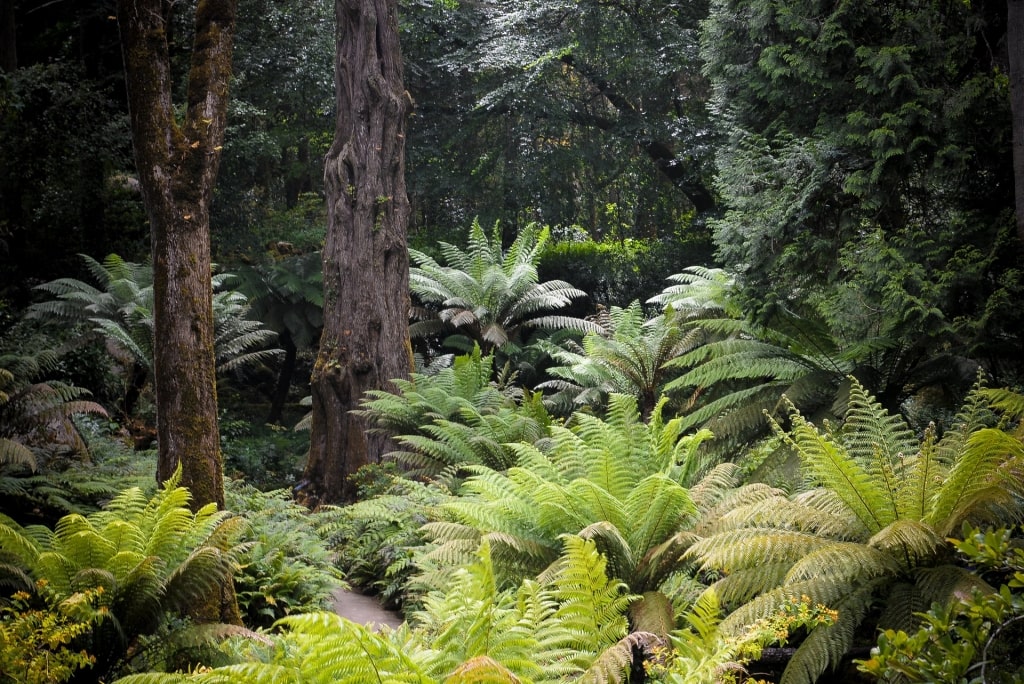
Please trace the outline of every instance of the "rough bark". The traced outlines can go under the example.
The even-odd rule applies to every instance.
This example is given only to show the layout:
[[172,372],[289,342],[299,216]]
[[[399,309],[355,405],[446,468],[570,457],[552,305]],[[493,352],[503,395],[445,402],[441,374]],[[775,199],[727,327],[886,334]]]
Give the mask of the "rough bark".
[[325,180],[328,202],[328,233],[323,251],[324,323],[318,356],[312,375],[312,409],[311,442],[303,493],[308,504],[352,500],[356,492],[347,477],[367,463],[378,462],[388,443],[382,436],[368,434],[362,419],[351,414],[367,389],[389,388],[391,379],[408,377],[412,364],[408,330],[409,297],[406,234],[409,210],[404,177],[405,124],[412,104],[404,88],[397,20],[397,3],[393,0],[335,0],[337,42],[335,77],[338,116],[333,144],[325,159]]
[[1016,222],[1018,240],[1024,245],[1024,0],[1008,0],[1007,29],[1008,64],[1012,122],[1012,159],[1014,175]]
[[166,480],[181,464],[183,485],[191,489],[196,508],[212,501],[223,507],[223,480],[217,420],[213,334],[209,210],[224,134],[236,0],[202,0],[197,4],[185,118],[180,125],[175,121],[167,37],[170,3],[166,0],[119,0],[118,15],[124,57],[135,158],[150,226],[154,280],[155,349],[153,358],[157,411],[158,453],[158,480]]
[[[193,509],[212,502],[224,507],[223,471],[218,432],[212,301],[209,211],[224,136],[237,0],[198,0],[195,17],[195,40],[191,56],[185,116],[181,125],[175,119],[172,100],[172,82],[167,36],[172,0],[118,0],[118,19],[124,58],[134,152],[145,206],[150,223],[154,286],[154,383],[156,398],[158,453],[157,479],[164,482],[181,466],[181,484],[191,491]],[[239,621],[233,590],[229,583],[209,603],[193,607],[195,618]]]

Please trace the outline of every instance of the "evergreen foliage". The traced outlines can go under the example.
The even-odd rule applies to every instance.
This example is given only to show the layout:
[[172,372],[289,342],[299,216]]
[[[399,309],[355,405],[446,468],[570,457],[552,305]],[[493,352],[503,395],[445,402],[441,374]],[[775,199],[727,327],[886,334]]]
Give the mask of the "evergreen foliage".
[[452,365],[433,373],[414,373],[409,380],[394,380],[398,393],[374,389],[366,393],[362,408],[357,413],[365,418],[372,428],[393,437],[399,448],[386,455],[398,461],[410,476],[454,476],[467,465],[485,465],[498,471],[514,464],[516,456],[510,444],[522,441],[532,443],[546,436],[551,420],[538,395],[527,394],[511,383],[493,380],[494,355],[483,355],[479,346],[475,346],[470,354],[455,357]]
[[[56,604],[79,592],[94,591],[100,618],[83,640],[83,648],[96,658],[95,670],[99,676],[107,676],[126,666],[139,637],[166,627],[169,617],[187,613],[195,604],[229,580],[245,547],[237,543],[245,519],[219,512],[210,504],[193,513],[188,509],[189,493],[172,478],[153,497],[147,497],[138,489],[124,490],[102,509],[87,516],[72,514],[62,517],[53,530],[37,525],[23,527],[6,516],[0,516],[0,555],[3,559],[3,582],[9,585],[21,578],[43,583]],[[31,583],[22,590],[33,591]]]
[[623,613],[632,599],[620,583],[605,577],[605,561],[591,542],[569,537],[562,562],[550,583],[525,582],[517,590],[498,590],[487,543],[483,544],[473,563],[453,573],[448,590],[429,596],[423,608],[412,617],[413,626],[376,634],[334,614],[320,613],[287,617],[278,622],[284,631],[269,648],[255,644],[251,661],[191,674],[141,674],[120,679],[117,684],[169,684],[173,682],[307,682],[348,682],[358,684],[371,681],[426,684],[461,682],[516,682],[546,684],[569,680],[598,684],[625,682],[625,665],[630,661],[632,645]]
[[[712,209],[710,125],[703,104],[707,92],[697,56],[697,27],[706,10],[706,2],[684,4],[659,0],[643,4],[553,1],[544,3],[486,0],[482,2],[415,5],[409,8],[408,59],[419,68],[410,71],[410,91],[427,116],[410,130],[410,187],[418,226],[433,232],[478,215],[487,224],[499,218],[514,230],[531,220],[588,232],[595,241],[622,241],[633,238],[665,242],[705,239],[700,216]],[[640,291],[605,303],[623,306],[646,292]],[[628,276],[642,281],[646,274],[623,269]],[[655,278],[670,271],[658,269]]]
[[238,557],[238,567],[234,574],[236,596],[244,624],[253,628],[269,628],[276,620],[291,614],[329,609],[334,591],[342,584],[341,576],[327,547],[326,536],[321,530],[327,513],[310,511],[292,501],[285,490],[262,492],[250,486],[231,481],[225,489],[226,507],[247,522],[247,528],[240,537],[244,550]]
[[997,586],[996,590],[976,590],[967,598],[961,597],[947,604],[934,603],[922,617],[922,624],[916,632],[888,629],[881,633],[869,660],[858,662],[858,667],[883,682],[968,681],[968,676],[977,673],[971,682],[1020,681],[1023,666],[1019,658],[1021,639],[1019,623],[1024,617],[1024,550],[1016,545],[1008,528],[980,530],[965,524],[959,539],[951,540],[968,565],[981,569]]
[[589,331],[597,328],[584,320],[551,312],[569,306],[574,299],[584,297],[585,293],[560,280],[538,282],[537,266],[541,252],[549,237],[549,229],[533,224],[522,229],[508,250],[503,250],[500,227],[497,223],[489,238],[476,219],[470,227],[467,249],[463,250],[449,243],[441,242],[439,248],[447,264],[442,266],[432,256],[411,248],[410,288],[423,307],[414,311],[415,322],[409,329],[413,337],[455,332],[465,340],[445,342],[468,351],[475,342],[486,355],[499,350],[512,358],[527,343],[528,329]]
[[[950,372],[953,358],[984,359],[989,371],[1011,381],[1017,363],[1006,356],[1022,328],[1013,302],[1020,297],[1019,249],[1006,208],[1013,206],[1009,145],[1010,111],[1004,64],[987,46],[1004,40],[1006,15],[990,7],[969,3],[887,2],[833,3],[781,0],[713,0],[702,28],[701,52],[712,91],[710,107],[723,139],[716,151],[718,188],[726,211],[712,222],[719,259],[739,274],[744,310],[757,321],[770,317],[778,305],[801,311],[810,306],[849,344],[884,342],[890,363],[873,365],[897,374],[890,382],[895,387],[921,382],[910,370],[934,362],[929,370]],[[974,370],[968,369],[963,390],[970,385]],[[878,395],[890,409],[898,404]]]
[[648,319],[639,302],[634,301],[626,308],[613,307],[600,311],[594,320],[604,329],[601,333],[588,332],[580,344],[567,340],[562,348],[550,343],[542,346],[557,364],[547,369],[547,373],[554,378],[538,385],[537,390],[554,390],[544,401],[565,415],[582,408],[603,408],[612,393],[631,395],[638,400],[643,416],[650,415],[673,374],[664,364],[689,349],[690,339],[670,315]]
[[87,458],[88,449],[73,421],[74,416],[84,414],[106,416],[106,411],[101,405],[86,398],[89,393],[85,390],[57,380],[45,381],[41,379],[59,363],[59,355],[54,351],[44,347],[33,351],[13,352],[0,348],[0,484],[7,480],[5,472],[18,467],[35,470],[41,457],[51,456],[63,450]]
[[1021,519],[1021,471],[1024,447],[1020,439],[996,427],[987,427],[994,417],[976,388],[958,416],[958,424],[938,440],[931,430],[919,441],[901,419],[886,412],[858,383],[853,382],[844,428],[814,426],[791,407],[789,432],[772,422],[800,457],[811,488],[788,497],[780,493],[732,510],[720,518],[714,531],[693,545],[688,552],[705,570],[723,573],[713,587],[731,612],[722,625],[732,633],[775,610],[784,600],[804,594],[840,613],[835,625],[814,632],[799,645],[782,678],[784,683],[814,682],[829,665],[835,665],[854,642],[856,630],[864,620],[876,620],[881,627],[906,628],[916,624],[914,614],[984,581],[957,563],[945,538],[967,521],[1013,521]]
[[[662,421],[660,403],[646,425],[641,421],[634,398],[612,394],[606,421],[583,414],[574,415],[572,427],[553,426],[549,443],[543,448],[526,444],[515,445],[519,463],[503,473],[479,467],[466,482],[460,497],[442,507],[452,519],[429,522],[423,529],[436,545],[425,557],[439,566],[423,580],[435,586],[445,577],[445,568],[464,560],[481,538],[490,543],[502,583],[514,583],[525,577],[549,574],[558,558],[564,534],[594,540],[608,560],[610,575],[625,582],[633,592],[643,597],[630,612],[634,630],[665,634],[674,621],[673,607],[659,592],[664,581],[681,567],[679,559],[693,541],[704,517],[729,500],[728,491],[736,485],[733,466],[723,465],[706,472],[696,451],[708,432],[681,438],[680,420]],[[733,505],[756,492],[751,491],[732,500]]]
[[[85,323],[93,326],[92,330],[111,342],[124,354],[131,373],[142,373],[144,377],[152,375],[154,334],[152,272],[148,266],[126,261],[113,253],[101,263],[85,254],[81,256],[98,287],[73,278],[62,278],[40,285],[35,288],[55,298],[35,304],[29,310],[30,316],[58,323]],[[212,275],[214,324],[214,351],[218,372],[227,373],[248,365],[266,362],[280,355],[280,350],[266,348],[275,336],[259,322],[248,318],[249,309],[247,297],[237,291],[225,288],[234,275]],[[130,377],[129,386],[137,381]],[[133,362],[137,369],[130,369]]]

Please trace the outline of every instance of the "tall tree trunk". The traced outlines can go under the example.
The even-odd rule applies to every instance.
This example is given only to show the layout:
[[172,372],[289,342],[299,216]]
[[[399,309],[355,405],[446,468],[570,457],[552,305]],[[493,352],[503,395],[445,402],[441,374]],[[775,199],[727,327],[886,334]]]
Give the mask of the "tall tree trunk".
[[185,118],[181,125],[176,122],[171,95],[173,86],[167,40],[168,24],[172,1],[166,0],[118,0],[118,16],[125,65],[135,157],[151,231],[155,322],[154,381],[156,393],[158,441],[158,479],[165,480],[181,465],[183,485],[191,489],[195,508],[213,502],[223,507],[223,484],[218,432],[213,337],[209,209],[223,142],[237,0],[199,0],[195,17],[195,41],[191,57]]
[[1024,245],[1024,0],[1008,0],[1007,29],[1008,63],[1012,126],[1012,157],[1014,176],[1015,202],[1017,235],[1020,243]]
[[387,388],[391,379],[407,377],[413,365],[408,333],[409,296],[406,234],[409,211],[404,175],[405,126],[412,102],[404,89],[395,0],[335,0],[337,43],[335,77],[338,116],[334,140],[325,160],[325,179],[328,202],[328,233],[323,251],[324,325],[318,357],[311,378],[313,404],[310,453],[305,473],[307,503],[353,500],[355,492],[347,477],[364,464],[378,462],[388,443],[382,436],[368,434],[362,420],[352,414],[366,390]]
[[[153,363],[156,400],[158,452],[157,479],[164,482],[181,466],[181,484],[191,491],[194,510],[211,502],[224,507],[223,470],[218,433],[212,301],[209,210],[224,136],[237,0],[198,0],[184,121],[177,124],[171,96],[173,86],[167,40],[172,0],[118,0],[118,19],[124,58],[134,152],[150,228],[153,269],[155,342]],[[229,581],[217,596],[192,608],[196,619],[240,622],[234,592]]]

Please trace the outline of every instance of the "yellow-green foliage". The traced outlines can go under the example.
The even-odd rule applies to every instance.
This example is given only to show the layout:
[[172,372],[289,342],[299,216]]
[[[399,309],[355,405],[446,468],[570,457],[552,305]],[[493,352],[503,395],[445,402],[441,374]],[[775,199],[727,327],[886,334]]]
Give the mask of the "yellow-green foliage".
[[[30,603],[31,595],[26,592],[15,592],[10,605],[0,605],[0,684],[55,684],[66,681],[79,669],[90,667],[95,661],[95,657],[73,644],[81,637],[91,631],[92,625],[102,614],[94,607],[102,592],[98,589],[71,595],[56,603],[43,608],[32,607]],[[41,581],[37,589],[44,595],[52,595]]]
[[747,626],[741,633],[733,635],[725,634],[720,628],[721,605],[714,591],[704,593],[685,617],[688,627],[672,634],[673,651],[658,654],[644,664],[647,673],[671,684],[716,684],[743,680],[743,665],[758,658],[765,647],[772,645],[785,646],[792,632],[800,629],[812,630],[834,624],[837,618],[836,612],[821,605],[812,603],[809,597],[803,596],[782,603],[777,610]]
[[190,493],[177,485],[177,475],[150,498],[136,488],[123,491],[102,510],[87,516],[71,514],[60,519],[53,530],[37,525],[25,527],[0,514],[0,555],[9,562],[0,571],[9,573],[12,580],[43,582],[55,602],[62,602],[81,592],[95,592],[97,609],[104,615],[92,628],[90,652],[99,658],[98,668],[102,670],[120,660],[138,635],[153,633],[170,613],[185,612],[205,599],[231,577],[239,553],[245,548],[235,542],[245,520],[217,511],[212,503],[193,513],[188,506]]
[[790,497],[779,493],[736,508],[722,516],[714,532],[695,544],[689,552],[702,568],[722,575],[714,588],[725,604],[737,607],[722,624],[730,633],[738,633],[795,596],[805,595],[838,611],[836,624],[813,632],[799,645],[783,676],[783,684],[811,683],[852,646],[856,629],[869,617],[883,627],[904,628],[916,626],[914,614],[984,582],[977,575],[957,564],[945,537],[966,521],[1020,520],[1023,489],[1024,447],[1020,437],[993,426],[996,418],[978,391],[973,392],[958,417],[958,425],[938,440],[929,432],[920,442],[899,418],[890,415],[855,382],[844,429],[815,426],[792,409],[790,431],[777,430],[801,458],[810,487]]
[[436,684],[498,683],[549,684],[570,680],[587,683],[623,682],[637,637],[629,635],[624,613],[632,599],[621,583],[607,579],[604,560],[592,542],[569,536],[554,579],[544,584],[529,580],[516,589],[501,591],[496,586],[488,544],[483,543],[475,562],[454,573],[447,591],[429,595],[422,610],[399,630],[375,633],[329,612],[291,616],[277,622],[283,631],[269,647],[253,646],[250,662],[185,674],[148,674],[126,677],[117,684],[167,684],[181,682],[228,684],[365,684],[369,682]]
[[[612,395],[606,420],[579,413],[574,416],[570,427],[554,426],[544,450],[533,444],[516,443],[517,466],[501,472],[478,466],[464,486],[464,494],[444,508],[456,520],[430,523],[422,529],[442,546],[437,555],[466,549],[467,541],[487,537],[493,548],[500,576],[514,582],[540,572],[559,556],[563,533],[594,539],[609,561],[611,575],[626,581],[637,594],[657,588],[692,537],[683,533],[698,520],[698,505],[683,484],[691,474],[689,468],[700,442],[711,435],[706,432],[681,438],[679,419],[663,421],[659,403],[647,424],[643,422],[634,396]],[[713,475],[717,483],[725,482],[720,472]]]

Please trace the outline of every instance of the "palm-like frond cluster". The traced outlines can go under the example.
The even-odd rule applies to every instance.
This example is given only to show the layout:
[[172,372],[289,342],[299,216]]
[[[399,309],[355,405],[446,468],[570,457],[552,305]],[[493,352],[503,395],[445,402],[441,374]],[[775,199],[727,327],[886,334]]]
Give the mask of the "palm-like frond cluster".
[[392,436],[400,447],[387,456],[395,459],[408,470],[408,475],[437,477],[444,473],[452,476],[465,466],[482,465],[501,470],[515,463],[515,451],[508,445],[522,441],[531,443],[546,436],[551,420],[537,396],[523,396],[522,390],[492,381],[494,357],[482,355],[480,348],[476,346],[471,354],[457,357],[452,365],[432,374],[414,373],[410,380],[395,380],[398,394],[382,391],[369,391],[360,412],[374,429]]
[[410,269],[410,289],[424,307],[413,311],[417,322],[410,327],[413,337],[457,332],[471,341],[457,345],[468,350],[474,342],[486,352],[523,344],[527,329],[566,329],[584,332],[597,328],[582,319],[550,313],[570,305],[574,299],[585,297],[585,293],[560,280],[539,282],[536,264],[549,235],[548,228],[532,225],[521,231],[507,251],[502,250],[500,230],[497,223],[490,239],[476,220],[472,224],[466,251],[443,241],[439,246],[447,265],[442,265],[432,257],[418,250],[410,249],[410,259],[416,265]]
[[831,409],[839,400],[845,377],[853,368],[820,324],[781,310],[769,324],[756,324],[744,318],[734,299],[735,276],[721,269],[690,267],[669,278],[673,283],[647,302],[661,307],[662,313],[649,319],[637,301],[624,309],[612,307],[594,317],[602,330],[586,334],[581,344],[570,340],[557,345],[541,342],[542,348],[557,363],[546,371],[551,378],[537,388],[548,392],[547,402],[560,413],[584,407],[601,411],[610,391],[637,396],[646,415],[663,395],[671,398],[673,411],[684,416],[685,429],[707,427],[718,437],[710,447],[721,460],[770,433],[765,413],[781,416],[783,393],[804,410]]
[[[722,672],[734,672],[779,637],[795,640],[781,682],[810,684],[861,642],[865,626],[911,627],[930,603],[986,586],[975,571],[962,565],[947,539],[960,525],[1021,520],[1023,444],[1016,423],[1023,403],[1012,393],[975,389],[947,433],[916,435],[900,417],[891,415],[852,377],[844,421],[816,426],[788,402],[787,426],[770,418],[778,439],[799,457],[806,480],[792,493],[756,482],[740,486],[737,465],[708,463],[699,448],[709,432],[686,436],[683,417],[664,418],[665,399],[644,420],[635,397],[611,393],[604,418],[577,412],[567,424],[550,423],[542,439],[506,444],[516,458],[512,466],[463,465],[470,475],[455,496],[443,495],[404,511],[401,492],[356,504],[362,519],[406,526],[419,515],[431,545],[395,549],[423,571],[418,584],[429,588],[400,630],[376,634],[329,614],[292,615],[278,622],[283,631],[270,646],[257,642],[249,647],[246,662],[190,675],[139,675],[125,682],[367,681],[462,682],[623,682],[636,658],[671,653],[662,667],[664,682],[710,682]],[[449,375],[443,385],[473,395],[491,385],[485,357],[478,356],[460,376]],[[414,378],[408,404],[394,410],[396,426],[444,399]],[[667,581],[685,574],[710,585],[703,594],[675,604]],[[814,606],[813,613],[801,614],[793,606]]]
[[639,400],[643,415],[649,415],[675,373],[666,363],[690,349],[693,337],[687,335],[672,316],[658,316],[649,320],[638,301],[625,308],[612,307],[596,316],[596,322],[602,326],[602,333],[588,332],[580,343],[569,341],[560,346],[549,343],[543,346],[557,365],[548,369],[548,374],[554,378],[538,385],[539,390],[555,390],[545,400],[560,412],[567,414],[584,407],[602,408],[612,393],[633,395]]
[[685,424],[689,428],[703,425],[720,437],[717,446],[724,450],[734,450],[766,434],[770,428],[766,416],[783,416],[782,395],[805,410],[832,409],[839,388],[851,367],[841,359],[833,341],[813,322],[792,315],[770,327],[758,325],[737,317],[694,317],[684,324],[687,330],[702,341],[686,352],[666,361],[666,368],[676,370],[677,376],[663,388],[667,393],[687,395]]
[[0,350],[0,491],[11,484],[3,474],[6,466],[20,467],[35,470],[39,457],[63,451],[87,457],[88,450],[73,422],[73,416],[80,414],[106,415],[105,409],[97,403],[86,398],[89,393],[85,390],[61,381],[39,381],[40,377],[53,369],[60,360],[57,353],[44,347],[31,353],[11,353]]
[[[148,373],[152,373],[154,329],[152,270],[147,266],[125,261],[112,253],[101,263],[86,255],[81,255],[92,277],[100,287],[76,279],[64,278],[39,285],[36,289],[51,295],[54,299],[34,304],[29,311],[33,317],[67,323],[87,322],[94,331],[116,345],[127,359],[137,364]],[[214,326],[214,349],[218,372],[225,373],[249,364],[265,362],[279,355],[280,350],[266,348],[274,341],[275,333],[249,317],[248,299],[238,291],[226,289],[226,284],[235,278],[229,274],[212,275]]]
[[[680,439],[679,419],[663,423],[658,405],[648,424],[642,421],[634,398],[613,394],[607,421],[577,413],[573,427],[553,426],[545,449],[529,444],[516,445],[517,465],[503,472],[480,467],[464,485],[461,497],[443,507],[454,520],[429,523],[423,529],[439,545],[427,557],[462,562],[483,538],[492,546],[500,576],[507,582],[546,572],[558,561],[564,534],[594,540],[608,559],[610,574],[626,582],[637,595],[657,591],[668,575],[678,569],[678,559],[696,536],[692,533],[702,511],[713,507],[724,489],[735,485],[727,465],[713,471],[698,483],[694,467],[698,445],[708,434]],[[650,608],[636,612],[634,622],[672,626],[672,607],[650,596],[651,605],[662,605],[662,612]],[[695,483],[693,497],[686,485]]]
[[152,269],[145,265],[126,261],[114,254],[109,255],[101,262],[83,253],[81,257],[90,275],[99,287],[78,279],[63,278],[38,285],[35,289],[51,295],[53,299],[35,304],[30,308],[30,316],[67,323],[87,322],[94,326],[96,331],[119,346],[125,354],[149,369],[153,355],[153,308]]
[[86,516],[71,514],[60,519],[53,530],[37,525],[25,527],[0,514],[1,583],[34,592],[35,580],[44,580],[48,598],[58,602],[86,590],[98,591],[97,608],[103,616],[89,636],[86,650],[97,657],[96,672],[107,674],[124,658],[139,636],[154,633],[167,618],[191,611],[231,577],[244,546],[236,543],[244,520],[216,510],[212,504],[193,513],[188,509],[190,494],[173,479],[150,498],[138,489],[128,489],[110,501],[103,510]]
[[692,546],[688,553],[705,569],[724,574],[713,588],[726,604],[735,608],[724,624],[733,631],[775,610],[783,601],[803,594],[838,611],[840,617],[833,626],[813,632],[799,647],[786,670],[783,682],[812,682],[849,649],[859,624],[880,605],[879,625],[903,628],[914,624],[914,614],[924,610],[934,601],[948,601],[952,595],[985,585],[977,575],[956,564],[945,539],[965,522],[1019,520],[1024,486],[1019,476],[1024,457],[1022,440],[991,425],[994,417],[976,390],[968,400],[956,426],[939,440],[929,433],[919,442],[901,419],[888,413],[854,381],[844,427],[819,429],[791,408],[792,430],[784,436],[801,459],[811,487],[793,496],[778,495],[734,509],[721,517],[713,532]]

